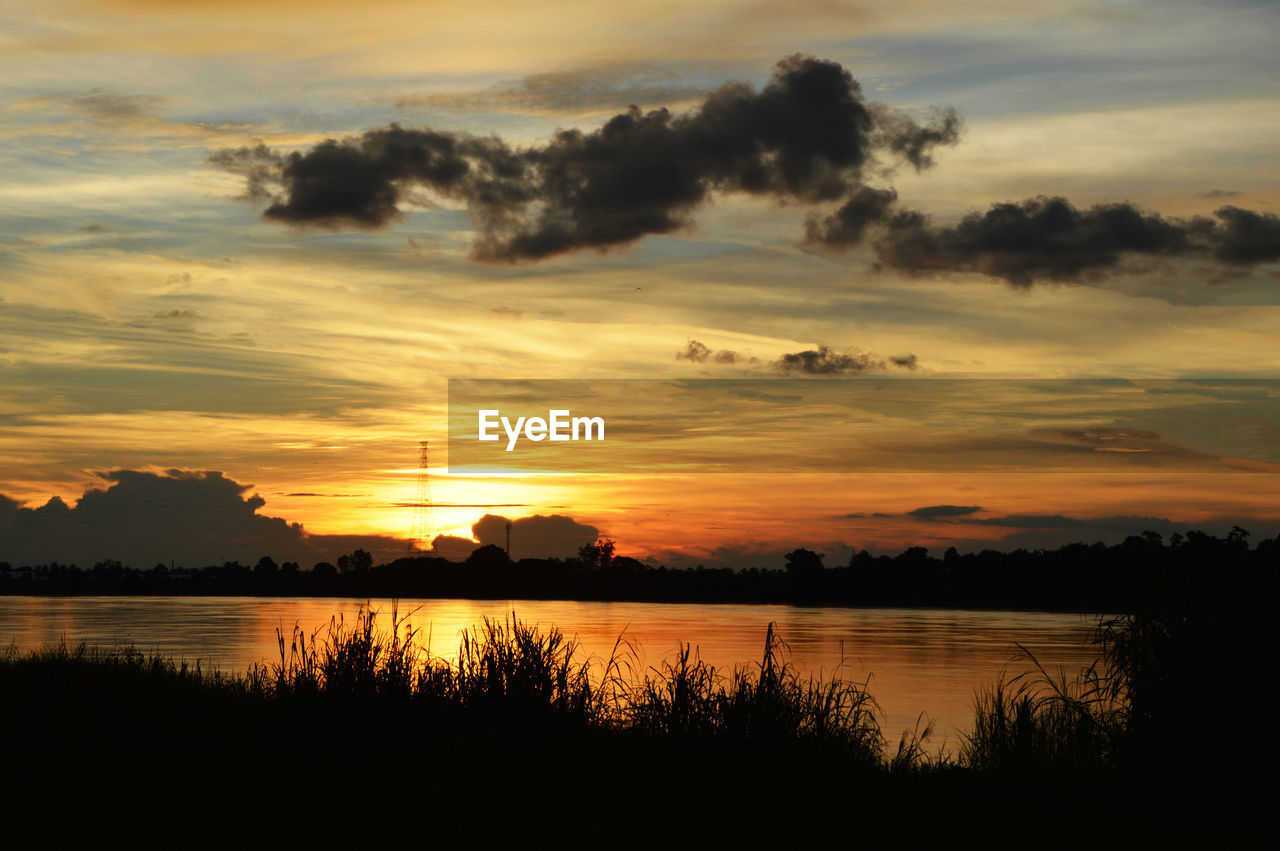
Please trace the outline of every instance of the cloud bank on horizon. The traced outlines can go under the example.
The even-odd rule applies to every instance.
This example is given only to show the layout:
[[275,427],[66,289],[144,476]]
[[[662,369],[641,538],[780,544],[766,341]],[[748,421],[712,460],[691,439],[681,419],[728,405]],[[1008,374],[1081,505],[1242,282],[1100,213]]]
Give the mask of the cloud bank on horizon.
[[187,471],[174,469],[161,474],[135,470],[117,470],[98,474],[107,487],[87,490],[73,507],[57,496],[37,508],[27,508],[0,493],[0,560],[20,565],[56,562],[86,567],[111,559],[142,570],[157,564],[197,567],[233,561],[251,565],[265,554],[279,561],[294,561],[306,567],[361,547],[382,558],[404,548],[403,542],[377,535],[308,535],[301,524],[257,513],[266,503],[260,495],[245,496],[252,486],[241,484],[217,471]]
[[[301,524],[258,513],[266,501],[246,486],[216,471],[172,470],[161,473],[122,469],[100,474],[106,488],[87,490],[73,508],[56,496],[40,507],[28,508],[0,494],[0,563],[20,566],[62,563],[86,568],[109,559],[141,570],[159,564],[191,568],[233,562],[251,566],[265,555],[279,562],[295,561],[304,569],[361,548],[371,553],[378,564],[406,555],[407,540],[380,535],[318,535],[307,533]],[[1086,540],[1113,543],[1151,531],[1167,536],[1197,528],[1223,535],[1235,525],[1236,519],[1221,517],[1199,524],[1180,523],[1165,517],[1123,515],[1090,517],[989,513],[982,506],[941,504],[920,507],[901,513],[884,512],[843,514],[841,519],[898,519],[943,527],[932,531],[936,551],[953,545],[968,553],[999,544],[1006,547],[1049,548]],[[597,527],[562,514],[510,518],[487,513],[471,526],[472,538],[438,534],[429,554],[463,563],[479,546],[511,547],[512,559],[570,557],[602,535]],[[802,539],[787,543],[736,540],[713,546],[688,545],[657,550],[644,561],[678,567],[780,568],[788,551],[803,545],[825,553],[831,567],[846,563],[859,548],[846,541]],[[1250,523],[1251,529],[1266,538],[1280,531],[1275,522]],[[862,547],[876,554],[898,554],[902,546],[867,544]],[[1002,529],[998,540],[974,532],[983,526]]]
[[[235,561],[250,566],[265,554],[280,562],[294,561],[305,569],[361,547],[382,563],[406,554],[408,540],[382,535],[319,535],[307,533],[301,524],[258,513],[267,503],[258,493],[246,496],[253,486],[242,484],[217,471],[190,471],[174,469],[161,473],[133,470],[117,470],[98,474],[107,487],[87,490],[73,508],[57,496],[37,508],[27,508],[0,493],[0,561],[16,565],[70,563],[86,568],[105,560],[114,560],[142,570],[157,564],[198,567]],[[511,520],[511,544],[516,557],[565,557],[597,539],[600,530],[562,515],[535,515]],[[508,518],[487,513],[471,527],[475,540],[451,536],[437,537],[439,555],[462,560],[476,547],[488,544],[505,546]]]

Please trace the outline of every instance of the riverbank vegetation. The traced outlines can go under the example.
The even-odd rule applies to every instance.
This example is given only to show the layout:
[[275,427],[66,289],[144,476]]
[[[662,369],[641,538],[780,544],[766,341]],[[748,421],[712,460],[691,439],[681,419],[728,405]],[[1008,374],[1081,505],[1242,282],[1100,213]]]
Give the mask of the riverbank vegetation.
[[450,660],[425,654],[416,632],[393,614],[386,629],[379,628],[378,613],[363,608],[352,624],[335,618],[322,633],[281,635],[279,659],[233,675],[131,649],[104,650],[64,644],[24,653],[11,648],[0,660],[0,727],[25,732],[9,744],[15,747],[86,749],[250,748],[307,749],[323,736],[332,742],[376,740],[379,731],[412,729],[418,742],[519,741],[534,736],[574,745],[606,738],[771,748],[814,747],[868,768],[886,764],[876,704],[865,682],[802,677],[785,658],[785,646],[770,626],[759,662],[724,671],[708,666],[688,644],[660,668],[637,670],[636,655],[621,639],[611,659],[583,658],[576,643],[554,627],[538,628],[511,617],[486,621],[462,634],[457,655]]
[[335,742],[412,729],[416,740],[522,740],[532,735],[571,743],[610,739],[717,747],[813,750],[845,758],[851,766],[891,771],[1141,768],[1175,752],[1179,761],[1221,762],[1258,753],[1187,735],[1207,720],[1209,703],[1226,712],[1233,730],[1264,729],[1268,710],[1242,685],[1260,673],[1256,665],[1276,651],[1275,631],[1260,604],[1226,607],[1199,598],[1193,606],[1100,619],[1095,631],[1096,660],[1078,675],[1051,674],[1026,650],[1018,647],[1006,676],[975,691],[975,720],[956,753],[932,751],[927,722],[890,743],[880,728],[880,711],[867,680],[801,675],[789,660],[786,643],[769,625],[759,661],[725,670],[710,666],[686,643],[658,667],[642,667],[639,650],[620,637],[608,659],[585,658],[576,642],[554,626],[536,627],[515,617],[484,622],[462,633],[456,654],[447,658],[426,653],[419,635],[394,609],[388,617],[364,606],[351,623],[337,616],[320,632],[279,634],[278,658],[237,674],[127,648],[104,649],[66,645],[0,653],[0,724],[10,748],[95,749],[310,748],[319,734]]
[[[1095,663],[1077,677],[1049,676],[1028,655],[1014,663],[1012,676],[978,691],[974,723],[956,753],[934,749],[927,722],[902,736],[885,735],[869,681],[801,676],[788,661],[785,643],[769,628],[758,661],[726,671],[707,666],[687,644],[660,668],[639,668],[635,651],[620,640],[608,659],[585,659],[570,636],[511,618],[486,621],[465,633],[453,658],[431,657],[400,617],[363,610],[353,623],[337,619],[319,633],[280,635],[278,658],[237,675],[132,650],[63,646],[0,653],[0,737],[14,777],[77,776],[92,764],[168,803],[192,789],[223,796],[254,790],[268,802],[250,822],[264,830],[277,817],[301,820],[302,835],[329,839],[339,824],[357,828],[357,809],[431,813],[442,831],[462,824],[491,838],[502,824],[523,836],[555,828],[606,832],[624,824],[747,843],[817,833],[838,838],[855,823],[859,835],[910,843],[980,838],[988,845],[1066,846],[1082,838],[1099,847],[1154,843],[1164,847],[1260,836],[1249,773],[1275,757],[1264,706],[1249,690],[1275,640],[1262,604],[1218,606],[1197,597],[1190,608],[1170,608],[1100,621]],[[1069,814],[1074,827],[1042,836],[1034,832]]]
[[1237,528],[1224,538],[1194,531],[1165,540],[1152,531],[1117,544],[1070,544],[1054,550],[985,551],[961,555],[952,548],[938,557],[923,547],[911,547],[894,556],[856,552],[846,564],[829,564],[823,555],[801,547],[787,554],[784,569],[668,568],[617,555],[608,540],[585,547],[575,558],[510,560],[501,547],[481,546],[461,564],[423,554],[378,564],[363,550],[305,569],[295,563],[278,564],[268,555],[253,565],[234,563],[191,569],[161,565],[139,570],[108,559],[88,568],[56,564],[16,567],[0,561],[0,594],[74,595],[78,594],[393,597],[500,599],[558,599],[657,602],[745,602],[853,606],[917,606],[1105,612],[1131,612],[1151,608],[1200,584],[1273,582],[1280,569],[1280,538],[1263,540],[1250,547],[1248,531]]

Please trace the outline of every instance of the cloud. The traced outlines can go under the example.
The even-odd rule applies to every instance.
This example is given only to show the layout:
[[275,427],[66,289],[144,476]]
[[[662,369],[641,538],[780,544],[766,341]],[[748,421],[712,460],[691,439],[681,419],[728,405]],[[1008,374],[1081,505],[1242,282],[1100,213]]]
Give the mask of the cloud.
[[699,341],[690,339],[685,348],[678,351],[675,356],[676,360],[685,360],[697,363],[705,363],[709,361],[721,365],[732,365],[742,363],[753,364],[758,363],[758,358],[735,351],[726,349],[714,350]]
[[755,363],[757,359],[753,357],[749,357],[732,350],[717,350],[712,356],[715,363],[723,365],[732,365],[741,362]]
[[481,91],[456,92],[400,96],[389,100],[392,105],[401,110],[422,109],[472,112],[487,111],[565,115],[623,108],[632,104],[643,106],[693,101],[706,93],[704,88],[689,85],[676,71],[655,66],[631,64],[616,64],[589,68],[534,74]]
[[561,558],[575,555],[580,548],[596,541],[600,533],[596,527],[581,523],[565,515],[536,515],[510,520],[498,515],[486,514],[472,526],[473,537],[483,545],[491,544],[505,548],[507,541],[507,526],[510,522],[511,557],[516,560],[523,558]]
[[827,248],[840,249],[858,245],[870,227],[881,223],[889,218],[898,195],[893,189],[880,189],[864,186],[858,188],[840,208],[823,218],[811,216],[806,223],[806,242],[812,245],[821,245]]
[[245,177],[250,198],[272,199],[263,216],[287,224],[335,229],[382,227],[400,216],[400,206],[417,187],[464,203],[479,233],[471,249],[474,259],[499,263],[535,260],[586,248],[605,249],[692,226],[694,212],[714,193],[737,193],[812,204],[856,199],[868,168],[884,173],[899,161],[927,169],[937,146],[958,141],[960,122],[954,110],[939,111],[925,123],[865,99],[859,84],[839,64],[796,54],[779,62],[767,84],[760,91],[745,83],[728,83],[712,91],[697,109],[676,114],[665,108],[645,112],[635,105],[593,131],[559,130],[547,144],[518,150],[502,140],[393,125],[352,138],[325,140],[307,151],[281,157],[262,146],[214,152],[210,162]]
[[[868,371],[886,371],[890,366],[911,370],[918,370],[918,357],[912,354],[884,359],[870,352],[863,352],[853,349],[842,352],[821,344],[818,349],[784,354],[769,364],[776,371],[783,374],[833,375],[858,374]],[[689,339],[685,348],[676,352],[675,359],[698,363],[711,362],[720,365],[759,364],[759,358],[729,349],[714,350],[700,341]]]
[[878,258],[887,265],[913,271],[970,271],[1002,278],[1015,285],[1028,286],[1037,279],[1078,280],[1084,273],[1115,267],[1126,253],[1144,253],[1170,256],[1185,253],[1190,247],[1186,234],[1176,223],[1126,204],[1098,205],[1082,212],[1062,198],[1037,197],[1016,203],[997,204],[984,214],[971,213],[953,227],[936,227],[923,213],[904,211],[895,215],[875,246]]
[[77,94],[43,95],[28,99],[28,103],[38,106],[51,106],[79,113],[96,122],[117,125],[132,125],[156,120],[158,109],[169,99],[162,96],[114,93],[99,88]]
[[[545,144],[520,148],[496,138],[391,125],[284,155],[262,145],[213,152],[209,162],[243,177],[249,199],[266,203],[265,218],[301,227],[378,229],[401,217],[405,205],[425,195],[463,203],[475,227],[472,259],[493,263],[533,261],[584,249],[605,250],[693,227],[697,210],[715,194],[745,194],[808,207],[803,243],[812,250],[847,251],[869,241],[879,264],[914,274],[977,273],[1024,288],[1041,281],[1087,282],[1121,270],[1127,257],[1203,259],[1235,270],[1280,260],[1280,220],[1273,214],[1224,205],[1209,216],[1179,218],[1145,210],[1126,200],[1079,208],[1063,197],[1040,195],[971,212],[955,224],[937,224],[924,212],[899,206],[894,188],[868,185],[867,178],[886,179],[900,163],[928,170],[939,147],[958,142],[962,122],[953,109],[939,110],[923,121],[865,98],[858,82],[840,64],[795,54],[781,61],[763,89],[732,82],[712,90],[695,109],[682,112],[633,106],[593,130],[561,129]],[[598,69],[530,77],[489,97],[520,102],[558,104],[595,102],[627,92],[627,72]],[[679,100],[682,93],[657,86],[650,93]],[[1205,197],[1231,198],[1229,190],[1214,190]]]
[[701,363],[705,362],[712,356],[712,349],[699,341],[690,339],[687,344],[685,349],[678,351],[674,357],[678,360],[687,360],[692,362]]
[[480,544],[471,539],[457,536],[439,535],[432,539],[430,555],[441,557],[456,562],[464,561]]
[[870,353],[853,350],[840,352],[823,345],[817,349],[784,354],[774,362],[775,370],[785,374],[798,373],[819,375],[859,374],[868,370],[881,371],[886,368],[885,362]]
[[[1218,536],[1225,536],[1233,526],[1243,523],[1260,537],[1269,537],[1280,531],[1274,522],[1260,518],[1216,517],[1192,523],[1179,522],[1170,518],[1144,515],[1114,515],[1094,517],[1079,517],[1061,514],[1012,514],[995,517],[977,517],[958,515],[945,526],[960,552],[970,552],[988,548],[1009,551],[1016,549],[1054,549],[1068,544],[1101,542],[1108,544],[1120,543],[1128,537],[1154,531],[1168,540],[1175,533],[1185,534],[1191,529],[1199,529]],[[1007,531],[995,542],[985,536],[966,540],[963,529],[967,526],[996,527]]]
[[1077,208],[1064,198],[1042,196],[994,205],[984,213],[970,213],[954,226],[935,225],[927,214],[910,210],[892,211],[894,196],[865,189],[824,221],[810,220],[807,235],[810,241],[838,251],[858,244],[872,225],[880,226],[872,247],[881,264],[915,273],[970,272],[1001,278],[1016,286],[1027,287],[1038,281],[1076,281],[1116,270],[1127,256],[1211,258],[1229,266],[1246,266],[1280,260],[1280,218],[1227,205],[1218,209],[1214,219],[1199,216],[1188,219],[1170,218],[1147,212],[1128,202],[1099,204],[1086,209]]
[[35,123],[29,118],[15,123],[14,130],[23,134],[66,136],[69,127],[97,141],[114,134],[126,134],[134,139],[159,136],[185,138],[241,138],[255,126],[249,123],[233,121],[195,121],[169,117],[166,108],[178,103],[172,96],[114,92],[100,87],[85,91],[52,93],[32,96],[19,101],[14,106],[14,111],[37,115]]
[[583,546],[595,542],[600,534],[596,527],[581,523],[565,515],[535,515],[512,520],[500,515],[486,514],[471,526],[473,539],[440,534],[432,542],[432,554],[454,561],[462,561],[480,546],[491,545],[507,549],[507,526],[510,522],[510,542],[512,558],[517,561],[524,558],[564,558],[574,556]]
[[1226,263],[1241,265],[1272,262],[1280,258],[1280,217],[1269,213],[1262,214],[1232,206],[1224,206],[1214,212],[1222,224],[1209,223],[1202,218],[1193,221],[1203,223],[1199,226],[1208,232],[1208,241],[1214,257]]
[[405,542],[378,536],[309,536],[299,524],[257,513],[266,503],[259,495],[245,496],[249,488],[215,471],[194,472],[174,469],[162,474],[123,469],[99,475],[109,486],[86,491],[73,508],[55,496],[40,508],[26,508],[0,494],[0,559],[16,564],[75,563],[84,568],[110,558],[141,569],[160,563],[197,567],[231,561],[251,564],[268,553],[278,561],[296,561],[305,566],[362,547],[381,559],[404,550]]
[[[1114,544],[1147,531],[1157,532],[1167,539],[1175,533],[1185,534],[1189,529],[1201,529],[1212,534],[1225,535],[1241,518],[1219,519],[1192,524],[1182,523],[1163,517],[1133,515],[1122,515],[1085,518],[1056,514],[1052,515],[1015,515],[967,520],[962,522],[1014,530],[1000,539],[1000,549],[1011,550],[1016,548],[1037,549],[1053,549],[1067,544],[1100,542]],[[1259,527],[1253,521],[1246,521],[1256,532]],[[1272,524],[1263,525],[1269,532]]]
[[906,354],[908,355],[889,357],[889,363],[897,367],[913,371],[919,369],[919,358],[914,354]]
[[262,143],[252,146],[222,149],[211,153],[208,158],[209,163],[244,178],[246,187],[244,198],[258,203],[273,200],[273,186],[279,182],[286,159]]
[[1206,453],[1168,441],[1158,432],[1143,429],[1108,427],[1086,428],[1036,428],[1028,430],[1027,434],[1041,453],[1060,451],[1070,455],[1079,455],[1083,453],[1104,453],[1135,456],[1161,456],[1189,460],[1197,459],[1217,462],[1220,457],[1211,453]]
[[1144,530],[1151,530],[1167,533],[1186,529],[1186,524],[1177,524],[1170,519],[1151,516],[1123,515],[1093,518],[1072,517],[1059,514],[1047,515],[1036,515],[1017,514],[990,518],[976,518],[964,521],[977,524],[1010,528],[1047,530],[1058,529],[1085,529],[1135,535]]
[[983,511],[982,506],[964,506],[943,504],[939,505],[921,507],[906,513],[910,516],[922,519],[929,519],[959,517],[963,517]]

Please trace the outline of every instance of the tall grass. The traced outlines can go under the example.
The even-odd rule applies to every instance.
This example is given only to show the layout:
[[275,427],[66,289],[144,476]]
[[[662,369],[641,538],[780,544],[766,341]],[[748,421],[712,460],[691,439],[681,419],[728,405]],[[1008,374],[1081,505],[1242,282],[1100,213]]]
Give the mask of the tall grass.
[[[789,650],[770,623],[758,662],[722,671],[704,663],[690,645],[681,645],[674,657],[655,668],[640,668],[638,650],[620,638],[608,659],[589,658],[559,628],[530,625],[514,616],[486,620],[461,634],[457,655],[450,661],[426,652],[417,632],[394,609],[384,629],[377,612],[364,607],[351,622],[338,616],[318,632],[278,632],[278,658],[232,677],[130,650],[101,651],[64,646],[23,654],[12,649],[0,659],[0,696],[20,700],[18,681],[27,696],[66,686],[79,690],[77,700],[130,702],[132,694],[118,684],[143,679],[194,694],[205,693],[224,710],[229,699],[266,725],[252,735],[269,742],[273,732],[299,740],[337,729],[408,727],[435,739],[506,736],[613,737],[626,740],[714,746],[724,744],[756,751],[801,747],[871,765],[907,768],[918,755],[909,749],[888,759],[879,724],[879,709],[865,681],[800,675],[789,660]],[[164,711],[159,700],[149,711]]]
[[962,737],[960,763],[976,769],[1097,768],[1113,764],[1128,734],[1130,689],[1134,673],[1115,652],[1116,641],[1133,629],[1134,618],[1100,619],[1091,639],[1099,654],[1092,663],[1072,678],[1065,671],[1053,676],[1029,649],[1019,644],[1013,661],[1027,666],[1023,672],[1011,677],[1003,673],[992,685],[979,688],[975,696],[974,731]]
[[1061,674],[1056,679],[1037,666],[1035,674],[1024,673],[1008,678],[1003,675],[992,685],[980,688],[976,694],[974,730],[961,738],[960,763],[976,769],[1031,768],[1050,767],[1095,768],[1111,763],[1117,742],[1123,733],[1124,704],[1108,697],[1088,671],[1072,680]]
[[540,629],[511,615],[502,620],[486,618],[481,625],[462,632],[456,659],[451,662],[426,652],[417,633],[393,607],[389,629],[379,628],[378,612],[362,607],[351,624],[338,615],[323,630],[308,635],[296,626],[289,640],[278,630],[279,659],[252,667],[244,679],[249,693],[290,701],[394,708],[452,722],[464,717],[474,726],[500,721],[505,725],[535,726],[548,724],[581,730],[602,726],[611,715],[603,691],[592,684],[590,660],[580,658],[578,645],[557,628]]
[[628,694],[623,716],[629,729],[645,734],[686,739],[717,739],[772,746],[795,743],[819,743],[867,763],[883,761],[885,743],[878,722],[879,708],[868,689],[868,683],[838,678],[802,678],[787,658],[787,649],[771,623],[767,629],[761,661],[751,666],[737,666],[725,676],[699,659],[688,644],[681,644],[675,658],[647,676]]
[[[1006,768],[1127,766],[1150,770],[1176,766],[1180,768],[1270,763],[1276,748],[1275,736],[1258,734],[1270,726],[1272,707],[1254,693],[1277,649],[1274,620],[1258,612],[1265,603],[1237,598],[1209,598],[1153,611],[1100,619],[1092,638],[1098,657],[1076,677],[1052,676],[1025,647],[1015,659],[1028,665],[1024,672],[980,690],[975,697],[975,728],[963,741],[959,760],[973,768]],[[1214,735],[1218,726],[1229,736]]]

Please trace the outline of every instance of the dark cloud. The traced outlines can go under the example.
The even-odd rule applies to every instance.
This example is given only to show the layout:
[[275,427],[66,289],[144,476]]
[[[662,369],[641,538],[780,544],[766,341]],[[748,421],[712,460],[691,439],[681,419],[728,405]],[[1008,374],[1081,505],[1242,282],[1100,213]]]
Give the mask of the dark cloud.
[[[1280,259],[1280,218],[1227,205],[1210,217],[1170,218],[1123,201],[1078,208],[1062,197],[1041,196],[994,205],[951,224],[937,224],[924,212],[898,207],[895,189],[866,185],[868,174],[883,180],[898,162],[929,169],[937,148],[957,142],[961,121],[953,110],[938,111],[923,121],[865,99],[860,86],[840,64],[797,55],[782,60],[763,89],[732,82],[710,91],[697,108],[682,113],[632,106],[594,130],[561,129],[544,145],[516,149],[500,139],[392,125],[283,156],[262,145],[214,152],[209,161],[244,178],[248,197],[267,204],[264,217],[297,226],[336,229],[381,227],[401,216],[401,207],[421,194],[463,203],[476,229],[472,258],[497,263],[530,261],[587,248],[603,250],[693,226],[695,213],[714,193],[736,193],[827,207],[830,212],[807,215],[804,241],[810,248],[843,251],[870,240],[879,264],[917,274],[960,272],[984,274],[1024,288],[1038,281],[1088,281],[1118,270],[1127,257],[1208,259],[1235,270]],[[625,73],[600,70],[541,75],[494,94],[494,102],[601,103],[629,91]],[[654,99],[679,100],[683,93],[663,85],[648,90]],[[1215,190],[1206,197],[1230,197],[1228,190]]]
[[1076,208],[1063,198],[1038,197],[1015,203],[996,204],[987,213],[966,215],[955,227],[937,227],[919,212],[903,211],[894,215],[874,247],[882,263],[912,271],[971,271],[1002,278],[1015,285],[1026,286],[1038,279],[1077,280],[1087,273],[1115,267],[1125,254],[1136,253],[1171,256],[1185,253],[1193,246],[1183,225],[1155,214],[1148,214],[1127,203],[1097,205],[1084,211]]
[[963,517],[983,511],[982,506],[966,506],[942,504],[938,505],[921,507],[908,512],[909,516],[924,519]]
[[686,360],[699,363],[705,362],[712,356],[712,349],[699,341],[690,339],[685,348],[677,352],[675,356],[677,360]]
[[735,542],[704,551],[677,551],[662,552],[648,560],[651,564],[663,564],[669,567],[687,569],[696,567],[744,569],[759,568],[780,570],[785,567],[787,553],[799,547],[805,547],[823,555],[827,567],[838,567],[848,564],[855,550],[847,543],[836,541],[800,541],[785,546],[750,542]]
[[432,539],[430,555],[441,557],[456,562],[463,562],[480,544],[471,539],[457,536],[439,535]]
[[840,352],[822,344],[818,349],[784,354],[773,363],[777,371],[786,374],[799,373],[813,375],[827,375],[858,374],[868,371],[882,371],[886,369],[885,361],[868,352],[850,351]]
[[[336,498],[353,498],[368,497],[372,494],[346,493],[299,492],[281,494],[289,497],[313,497]],[[416,503],[411,503],[408,505],[416,505]]]
[[[1108,544],[1120,543],[1128,537],[1151,531],[1159,533],[1167,540],[1175,533],[1185,534],[1190,529],[1201,529],[1209,533],[1224,536],[1242,518],[1218,519],[1191,525],[1160,517],[1132,515],[1123,515],[1085,518],[1057,515],[1012,515],[963,521],[980,525],[999,527],[1012,530],[999,540],[999,549],[1010,550],[1017,548],[1036,549],[1053,549],[1067,544],[1102,542]],[[1258,524],[1251,520],[1246,523],[1255,532],[1260,531]],[[991,547],[987,541],[978,547],[962,547],[962,549],[977,549]],[[1269,534],[1273,524],[1264,524]]]
[[[841,352],[821,344],[818,349],[784,354],[770,364],[775,371],[785,374],[833,375],[858,374],[868,371],[886,371],[890,366],[912,370],[918,369],[918,358],[914,354],[884,359],[872,353],[852,349]],[[714,350],[700,341],[690,339],[685,348],[678,351],[674,357],[678,360],[685,360],[697,363],[711,362],[720,365],[753,364],[761,363],[758,358],[728,349]]]
[[1127,256],[1170,257],[1210,257],[1230,266],[1246,266],[1280,260],[1280,218],[1227,205],[1216,210],[1214,217],[1168,218],[1142,210],[1129,202],[1101,204],[1081,210],[1062,197],[1041,197],[994,205],[984,213],[970,213],[954,226],[935,225],[928,216],[915,210],[893,210],[894,193],[864,187],[836,212],[821,220],[811,219],[806,233],[811,243],[838,250],[859,244],[870,227],[879,226],[873,246],[880,264],[917,273],[940,272],[974,272],[1004,279],[1015,286],[1029,286],[1038,280],[1077,281],[1116,269]]
[[1233,190],[1215,189],[1201,193],[1200,197],[1216,199],[1221,199],[1241,196],[1243,193]]
[[898,194],[891,189],[880,189],[864,186],[858,188],[844,204],[834,212],[822,218],[811,216],[806,224],[806,241],[811,244],[817,244],[836,249],[854,246],[861,242],[868,228],[883,222],[890,216]]
[[244,178],[246,186],[245,198],[259,203],[272,200],[285,163],[285,158],[261,143],[254,146],[222,149],[211,153],[208,158],[211,164]]
[[719,365],[732,365],[741,363],[750,364],[759,363],[757,358],[732,350],[724,349],[714,350],[699,341],[690,339],[685,348],[677,352],[675,356],[676,360],[686,360],[697,363],[705,363],[709,361]]
[[507,540],[507,526],[510,522],[511,557],[516,560],[523,558],[561,558],[575,555],[580,548],[597,540],[600,532],[596,527],[581,523],[565,515],[537,515],[510,520],[498,515],[486,514],[472,526],[472,536],[483,545],[491,544],[505,548]]
[[905,114],[891,109],[881,104],[871,104],[869,108],[875,117],[875,141],[904,158],[919,171],[934,166],[932,155],[936,146],[953,144],[959,139],[962,123],[959,114],[953,109],[935,109],[929,121],[921,125]]
[[251,564],[267,553],[279,561],[296,561],[306,566],[361,546],[381,559],[403,550],[405,542],[377,536],[309,536],[299,524],[257,513],[266,503],[259,495],[245,496],[249,488],[215,471],[194,472],[171,470],[164,474],[124,470],[101,474],[108,487],[86,491],[73,509],[56,496],[39,508],[26,508],[0,495],[0,559],[16,564],[73,563],[86,567],[110,558],[141,569],[160,563],[194,567],[234,560]]
[[524,558],[563,558],[575,555],[581,547],[596,541],[600,530],[563,515],[537,515],[512,520],[500,515],[486,514],[470,528],[474,539],[445,535],[437,536],[432,542],[432,554],[454,561],[463,561],[477,548],[484,545],[492,545],[507,549],[507,524],[510,523],[511,557],[516,560]]
[[[976,519],[969,521],[977,524],[1028,529],[1059,529],[1087,527],[1104,521],[1091,521],[1057,514],[1055,515],[1010,515],[996,518]],[[1167,524],[1169,521],[1163,519],[1162,523]]]
[[1221,224],[1208,223],[1201,226],[1207,231],[1209,243],[1216,258],[1229,264],[1244,265],[1273,262],[1280,258],[1280,217],[1269,213],[1259,213],[1232,206],[1225,206],[1214,212]]
[[745,83],[728,83],[711,92],[697,109],[678,114],[666,109],[642,110],[634,106],[593,131],[561,130],[544,146],[517,150],[498,139],[391,126],[339,141],[331,139],[282,159],[262,147],[215,152],[211,162],[245,176],[251,198],[271,194],[265,217],[300,226],[376,228],[399,216],[399,205],[416,187],[464,203],[479,233],[471,252],[476,259],[494,262],[533,260],[585,248],[605,249],[691,226],[693,212],[715,192],[739,193],[807,203],[850,201],[861,188],[865,169],[874,165],[880,173],[897,161],[928,168],[933,148],[957,141],[960,121],[953,111],[940,112],[924,123],[864,99],[860,85],[837,63],[796,55],[780,61],[768,83],[760,91]]
[[897,367],[913,371],[919,369],[919,362],[918,357],[914,354],[906,354],[908,355],[889,357],[889,363]]

